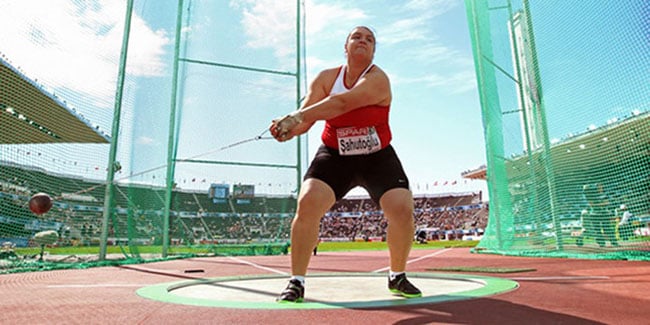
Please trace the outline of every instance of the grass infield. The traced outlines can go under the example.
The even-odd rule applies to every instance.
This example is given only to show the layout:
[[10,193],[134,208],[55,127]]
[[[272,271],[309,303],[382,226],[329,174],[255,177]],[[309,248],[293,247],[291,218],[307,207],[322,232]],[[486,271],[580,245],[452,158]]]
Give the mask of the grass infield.
[[[318,246],[318,252],[335,251],[353,251],[376,250],[387,250],[388,248],[386,242],[321,242]],[[478,241],[462,241],[430,241],[425,244],[422,244],[414,242],[412,249],[434,249],[466,247],[469,248],[475,247],[478,243]]]
[[[320,242],[318,246],[318,252],[355,251],[382,250],[387,250],[387,242]],[[69,247],[46,247],[46,251],[52,255],[74,255],[99,254],[99,246],[71,246]],[[413,249],[422,249],[451,248],[464,247],[471,248],[477,245],[479,241],[462,241],[430,241],[424,244],[413,242]],[[197,245],[195,246],[169,246],[169,254],[210,254],[214,246],[206,245]],[[154,254],[159,253],[163,250],[161,246],[137,246],[138,252],[144,254]],[[28,248],[16,248],[15,253],[23,255],[39,254],[41,248],[35,247]],[[116,254],[123,253],[123,249],[129,247],[111,246],[107,246],[107,254]]]

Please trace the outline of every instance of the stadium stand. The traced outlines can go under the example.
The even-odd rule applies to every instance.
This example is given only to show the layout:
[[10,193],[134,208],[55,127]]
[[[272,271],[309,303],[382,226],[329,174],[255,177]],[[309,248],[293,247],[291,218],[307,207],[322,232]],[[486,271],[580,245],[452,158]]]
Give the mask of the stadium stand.
[[[0,239],[13,242],[19,247],[29,245],[28,240],[35,232],[52,229],[60,232],[59,245],[98,245],[102,219],[104,185],[70,176],[49,173],[43,170],[36,171],[24,166],[2,164],[0,171],[0,230]],[[192,243],[243,242],[252,239],[289,238],[290,224],[295,208],[295,198],[292,207],[287,210],[285,197],[256,196],[243,203],[240,199],[229,197],[226,202],[216,203],[208,197],[207,191],[174,190],[173,195],[170,232],[171,243],[182,244]],[[430,240],[460,238],[467,234],[479,234],[487,225],[487,204],[480,201],[481,193],[469,193],[415,196],[415,218],[418,229],[428,229]],[[321,240],[384,240],[387,225],[379,208],[368,196],[349,196],[337,202],[323,218],[320,236]],[[160,204],[150,205],[146,202],[164,202],[164,188],[131,185],[127,186],[117,186],[117,213],[126,217],[116,219],[109,229],[109,242],[115,244],[122,240],[114,235],[114,229],[127,229],[142,241],[155,243],[160,241],[162,229],[161,218],[163,212],[154,208]],[[46,214],[45,219],[33,215],[25,205],[30,195],[37,192],[51,193],[55,200],[54,207]],[[128,199],[135,191],[142,201],[132,202]],[[61,188],[76,190],[84,194],[62,192]]]

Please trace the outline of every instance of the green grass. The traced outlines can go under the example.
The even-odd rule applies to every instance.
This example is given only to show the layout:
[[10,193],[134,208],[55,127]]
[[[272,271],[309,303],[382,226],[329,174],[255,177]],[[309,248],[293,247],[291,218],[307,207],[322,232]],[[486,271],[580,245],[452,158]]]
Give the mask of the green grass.
[[[44,250],[53,255],[93,255],[99,254],[100,246],[71,246],[69,247],[49,247]],[[170,246],[169,253],[173,254],[190,253],[208,253],[210,250],[206,247]],[[140,254],[160,254],[163,248],[159,246],[138,246],[137,249]],[[23,255],[31,255],[40,253],[40,248],[34,247],[27,248],[16,248],[15,253]],[[123,252],[119,246],[107,246],[107,254],[122,254]],[[128,245],[123,248],[129,253]]]
[[[387,250],[387,242],[321,242],[318,246],[318,252],[337,251],[357,251],[380,250]],[[467,247],[471,248],[477,245],[479,241],[429,241],[428,243],[424,244],[413,243],[413,249],[435,249],[455,247]]]
[[[321,242],[318,246],[318,252],[331,252],[387,250],[387,242]],[[77,246],[73,247],[50,247],[46,248],[47,252],[52,255],[95,255],[99,254],[99,246]],[[425,244],[413,243],[413,249],[434,249],[454,247],[475,247],[479,241],[431,241]],[[191,253],[198,254],[208,254],[212,252],[211,246],[195,246],[191,247],[183,246],[169,246],[169,254],[187,254]],[[162,250],[161,246],[138,246],[137,249],[140,254],[159,254]],[[40,248],[36,247],[28,248],[15,248],[16,253],[22,255],[32,255],[40,253]],[[118,246],[107,246],[107,254],[122,254],[122,249]],[[125,251],[129,252],[128,247],[124,247]]]

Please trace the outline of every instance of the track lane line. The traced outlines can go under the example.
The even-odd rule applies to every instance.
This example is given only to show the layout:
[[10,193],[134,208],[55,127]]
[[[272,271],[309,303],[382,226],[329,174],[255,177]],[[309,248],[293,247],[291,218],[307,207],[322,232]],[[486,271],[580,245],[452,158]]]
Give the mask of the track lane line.
[[[442,254],[450,250],[451,250],[451,248],[448,248],[423,256],[407,261],[407,265],[411,263],[417,262],[421,260],[425,259]],[[390,265],[386,267],[382,268],[372,271],[370,272],[377,273],[387,271],[390,269]]]
[[289,273],[275,269],[267,267],[248,261],[234,257],[229,256],[228,259],[238,262],[238,263],[248,265],[259,269],[264,270],[278,274],[285,275],[289,275]]

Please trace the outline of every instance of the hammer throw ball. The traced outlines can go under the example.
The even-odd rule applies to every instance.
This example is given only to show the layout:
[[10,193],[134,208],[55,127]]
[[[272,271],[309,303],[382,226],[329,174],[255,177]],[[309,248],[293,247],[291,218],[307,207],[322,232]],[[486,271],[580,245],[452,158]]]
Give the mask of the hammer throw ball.
[[40,192],[35,194],[30,198],[29,203],[29,207],[32,212],[39,215],[48,212],[51,208],[53,204],[52,198],[48,194]]

